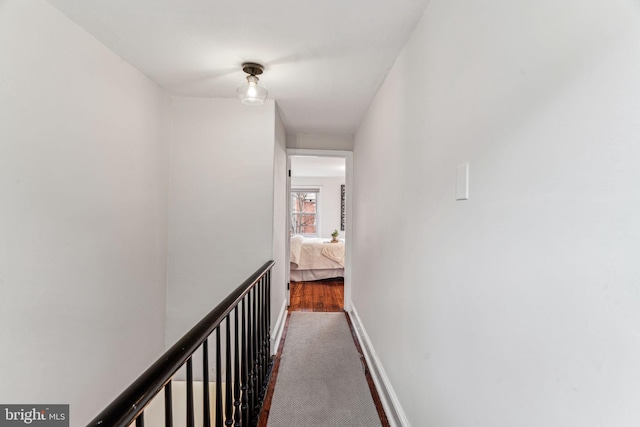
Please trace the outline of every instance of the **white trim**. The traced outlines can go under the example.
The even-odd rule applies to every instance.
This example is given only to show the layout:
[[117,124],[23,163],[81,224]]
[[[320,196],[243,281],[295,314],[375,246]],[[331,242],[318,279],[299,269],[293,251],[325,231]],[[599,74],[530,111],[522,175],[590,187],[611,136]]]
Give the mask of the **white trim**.
[[[345,193],[346,201],[345,212],[346,216],[345,245],[345,261],[344,284],[344,307],[345,311],[349,312],[351,308],[351,281],[352,239],[352,210],[353,166],[353,151],[335,150],[297,149],[287,148],[287,168],[290,169],[290,160],[291,156],[306,156],[329,157],[345,158]],[[289,210],[288,211],[287,230],[290,230],[290,197],[288,197]],[[290,254],[287,248],[286,257],[287,266],[289,261]],[[291,190],[290,178],[288,181],[288,189],[289,195]]]
[[283,333],[287,315],[287,301],[285,298],[282,305],[274,326],[273,331],[273,336],[276,337],[272,340],[271,355],[275,355],[279,346],[280,341],[282,338]]
[[291,218],[290,220],[291,212],[291,197],[290,193],[291,189],[291,178],[289,172],[291,168],[291,158],[287,153],[286,158],[286,169],[285,173],[286,179],[286,197],[287,201],[286,214],[286,223],[283,237],[285,242],[285,260],[284,258],[285,266],[285,297],[286,295],[285,302],[287,308],[290,304],[290,291],[289,287],[290,281],[290,238]]
[[323,188],[323,185],[292,185],[291,187],[291,191],[295,192],[297,191],[301,191],[308,190],[308,192],[311,192],[320,193]]
[[410,427],[409,422],[401,406],[397,396],[386,374],[381,362],[378,357],[360,318],[352,303],[349,317],[361,347],[370,371],[373,380],[381,400],[384,409],[391,427]]

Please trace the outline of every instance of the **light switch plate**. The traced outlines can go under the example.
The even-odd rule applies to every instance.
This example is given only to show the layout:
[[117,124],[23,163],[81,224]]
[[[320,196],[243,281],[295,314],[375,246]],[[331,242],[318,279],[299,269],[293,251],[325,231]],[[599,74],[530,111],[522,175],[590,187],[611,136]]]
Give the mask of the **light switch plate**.
[[458,166],[456,170],[456,200],[468,200],[469,196],[469,164],[465,163]]

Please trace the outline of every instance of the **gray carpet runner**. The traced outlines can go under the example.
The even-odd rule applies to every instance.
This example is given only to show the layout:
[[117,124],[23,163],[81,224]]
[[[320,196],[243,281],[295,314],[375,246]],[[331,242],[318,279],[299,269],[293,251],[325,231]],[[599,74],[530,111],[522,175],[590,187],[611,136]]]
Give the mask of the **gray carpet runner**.
[[365,377],[363,366],[356,348],[344,313],[292,312],[290,319],[268,419],[267,427],[318,426],[339,426],[343,427],[382,426]]

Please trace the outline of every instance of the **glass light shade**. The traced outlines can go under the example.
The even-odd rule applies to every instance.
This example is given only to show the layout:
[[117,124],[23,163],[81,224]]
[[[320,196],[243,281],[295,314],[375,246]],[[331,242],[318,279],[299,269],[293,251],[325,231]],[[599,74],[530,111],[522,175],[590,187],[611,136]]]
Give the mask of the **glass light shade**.
[[263,83],[259,81],[258,77],[252,75],[248,75],[246,83],[237,88],[237,94],[242,103],[246,105],[262,105],[266,99],[268,92],[266,87]]

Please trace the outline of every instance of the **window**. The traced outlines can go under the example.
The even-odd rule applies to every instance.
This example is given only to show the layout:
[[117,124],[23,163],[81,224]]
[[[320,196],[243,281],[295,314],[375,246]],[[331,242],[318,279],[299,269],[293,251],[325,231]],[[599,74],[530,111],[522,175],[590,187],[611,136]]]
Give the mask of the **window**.
[[317,217],[318,197],[319,189],[292,189],[291,194],[291,230],[292,234],[301,234],[307,236],[318,236]]

